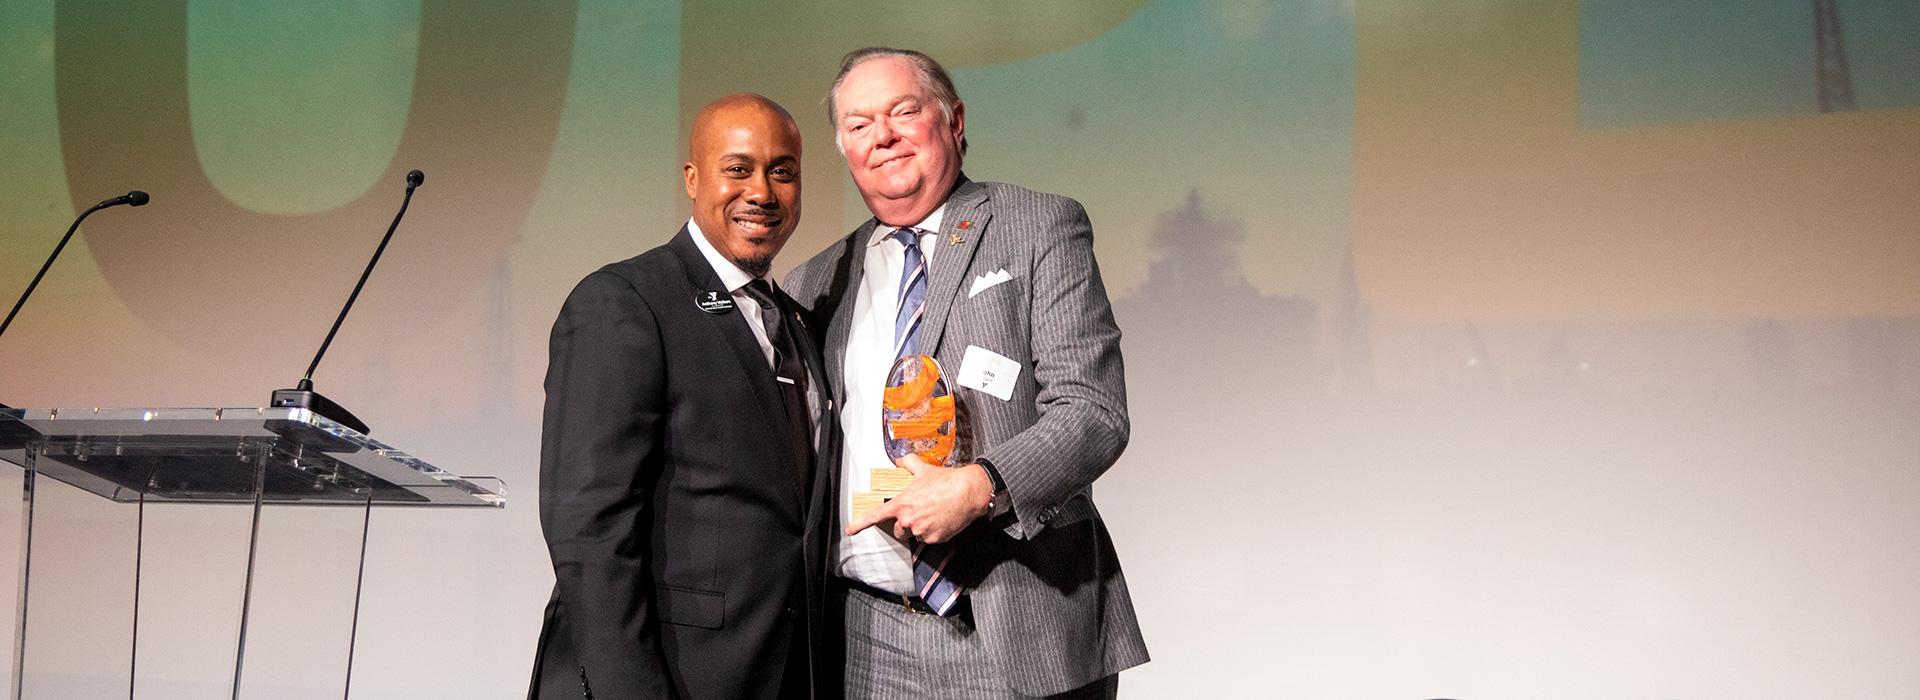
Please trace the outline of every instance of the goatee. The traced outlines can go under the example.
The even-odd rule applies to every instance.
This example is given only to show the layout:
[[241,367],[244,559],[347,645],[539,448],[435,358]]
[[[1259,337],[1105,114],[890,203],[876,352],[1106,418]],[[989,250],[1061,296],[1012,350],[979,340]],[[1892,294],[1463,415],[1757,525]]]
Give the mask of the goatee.
[[766,276],[770,270],[773,259],[773,255],[750,255],[734,261],[735,264],[750,275],[756,278],[761,278]]

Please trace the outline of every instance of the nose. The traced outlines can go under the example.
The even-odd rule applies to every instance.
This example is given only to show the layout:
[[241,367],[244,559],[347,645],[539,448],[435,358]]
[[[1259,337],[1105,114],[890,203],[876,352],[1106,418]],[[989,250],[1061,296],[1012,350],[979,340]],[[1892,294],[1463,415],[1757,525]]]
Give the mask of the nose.
[[874,147],[883,147],[892,145],[895,140],[896,134],[887,118],[875,119],[871,127]]
[[764,172],[759,172],[748,178],[744,198],[747,203],[756,207],[769,210],[778,209],[780,205],[777,194],[771,184],[768,174]]

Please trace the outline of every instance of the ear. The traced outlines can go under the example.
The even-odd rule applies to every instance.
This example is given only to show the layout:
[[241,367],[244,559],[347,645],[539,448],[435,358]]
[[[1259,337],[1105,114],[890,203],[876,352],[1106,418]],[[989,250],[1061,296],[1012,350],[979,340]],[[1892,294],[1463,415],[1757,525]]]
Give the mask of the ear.
[[697,170],[695,164],[690,161],[683,165],[683,172],[685,183],[685,190],[689,199],[694,199],[698,183],[698,179]]
[[956,100],[952,109],[952,127],[956,143],[964,140],[964,126],[965,122],[964,111],[965,111],[964,102]]

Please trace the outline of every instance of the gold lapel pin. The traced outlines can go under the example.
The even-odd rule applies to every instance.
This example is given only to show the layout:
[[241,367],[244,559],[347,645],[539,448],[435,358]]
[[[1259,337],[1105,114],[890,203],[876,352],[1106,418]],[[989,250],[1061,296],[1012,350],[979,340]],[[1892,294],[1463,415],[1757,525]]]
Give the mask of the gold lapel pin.
[[949,236],[948,241],[949,245],[958,245],[964,242],[963,235],[957,231],[962,230],[966,230],[971,228],[972,224],[971,220],[960,220],[956,226],[957,230]]

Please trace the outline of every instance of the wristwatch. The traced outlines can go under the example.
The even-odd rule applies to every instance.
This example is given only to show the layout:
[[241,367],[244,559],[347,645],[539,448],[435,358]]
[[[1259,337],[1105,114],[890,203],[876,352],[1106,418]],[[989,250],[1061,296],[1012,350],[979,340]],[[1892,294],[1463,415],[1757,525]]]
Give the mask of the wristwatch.
[[997,518],[1010,510],[1012,505],[1005,481],[995,466],[988,459],[978,457],[975,461],[989,477],[994,492],[988,504],[987,518],[991,519]]

